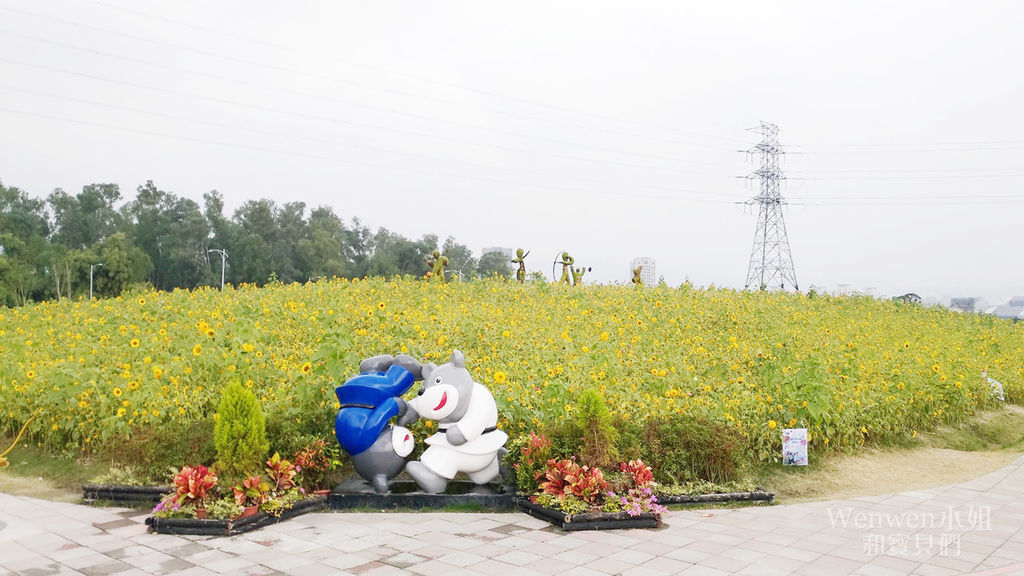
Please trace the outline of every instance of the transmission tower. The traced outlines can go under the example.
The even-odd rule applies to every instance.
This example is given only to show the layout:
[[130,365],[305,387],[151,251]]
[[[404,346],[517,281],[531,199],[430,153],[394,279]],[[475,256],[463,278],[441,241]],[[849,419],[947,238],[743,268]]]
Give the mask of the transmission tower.
[[759,204],[759,215],[745,284],[745,288],[766,289],[778,288],[784,290],[789,286],[798,290],[782,209],[784,202],[780,190],[780,181],[785,178],[779,166],[779,157],[783,152],[777,141],[778,127],[771,123],[761,122],[760,126],[750,130],[760,130],[763,140],[746,152],[752,156],[756,154],[760,157],[760,167],[745,178],[760,180],[760,194],[749,200],[746,204]]

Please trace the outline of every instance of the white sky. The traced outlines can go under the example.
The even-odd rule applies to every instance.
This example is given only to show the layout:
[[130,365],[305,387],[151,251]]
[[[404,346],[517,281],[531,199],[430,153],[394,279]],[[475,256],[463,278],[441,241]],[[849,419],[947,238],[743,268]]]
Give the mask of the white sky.
[[759,120],[776,123],[786,150],[786,220],[799,286],[944,296],[979,295],[994,303],[1024,291],[1020,230],[1024,205],[1024,8],[1017,2],[438,2],[321,2],[98,0],[0,1],[0,180],[42,198],[57,186],[75,194],[87,183],[117,182],[129,198],[144,181],[198,202],[208,189],[221,191],[231,212],[247,199],[299,200],[416,238],[428,233],[452,237],[478,251],[486,245],[529,248],[528,268],[550,274],[552,259],[564,249],[593,270],[586,280],[626,283],[632,256],[652,256],[666,282],[743,288],[758,211],[741,203],[758,193],[756,184],[736,178],[757,168],[739,151],[756,145]]

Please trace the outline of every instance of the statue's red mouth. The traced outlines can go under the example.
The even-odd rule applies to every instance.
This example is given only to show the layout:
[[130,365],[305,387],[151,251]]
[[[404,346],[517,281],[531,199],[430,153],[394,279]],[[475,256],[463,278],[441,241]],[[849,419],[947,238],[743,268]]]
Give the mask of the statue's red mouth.
[[447,400],[447,393],[443,392],[442,396],[438,405],[433,408],[433,411],[437,411],[441,409],[446,404]]

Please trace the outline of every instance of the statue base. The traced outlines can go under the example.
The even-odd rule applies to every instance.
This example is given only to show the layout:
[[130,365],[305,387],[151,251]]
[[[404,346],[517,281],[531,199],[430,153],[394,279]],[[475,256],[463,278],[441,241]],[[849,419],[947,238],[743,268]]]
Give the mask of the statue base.
[[366,480],[355,478],[343,482],[334,488],[328,498],[328,504],[331,510],[356,510],[360,509],[381,510],[410,509],[434,509],[455,508],[468,511],[501,510],[510,510],[515,508],[513,491],[500,484],[477,485],[471,482],[456,480],[449,482],[446,492],[438,494],[423,492],[415,482],[410,480],[395,480],[389,485],[390,491],[385,494],[377,494]]

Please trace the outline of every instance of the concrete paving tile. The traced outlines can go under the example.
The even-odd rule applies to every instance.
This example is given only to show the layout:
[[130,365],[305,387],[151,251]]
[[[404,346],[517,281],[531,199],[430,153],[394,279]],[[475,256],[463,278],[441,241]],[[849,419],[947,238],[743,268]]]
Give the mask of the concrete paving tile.
[[619,551],[609,556],[607,558],[635,565],[640,565],[652,559],[654,555],[636,549],[636,545],[634,547]]
[[[528,564],[523,567],[548,575],[560,574],[579,565],[556,557],[551,557],[547,558],[542,558]],[[522,567],[502,562],[499,564],[505,568],[504,573],[518,573],[518,569]],[[478,570],[489,561],[485,561],[479,565],[474,565],[474,568]]]
[[606,557],[597,559],[583,566],[610,575],[615,575],[619,574],[637,565],[617,560],[610,557]]
[[607,572],[603,572],[584,566],[577,566],[563,573],[566,576],[607,576]]
[[583,566],[599,558],[597,555],[580,550],[580,548],[576,548],[574,549],[565,551],[557,555],[556,559],[566,562],[575,566]]
[[646,568],[668,574],[677,574],[683,570],[693,565],[692,563],[662,556],[658,556],[639,566],[636,568]]
[[681,571],[679,576],[727,576],[729,572],[710,567],[698,565],[694,565]]
[[951,568],[928,565],[922,565],[912,573],[915,576],[959,576],[965,574],[964,572]]
[[826,555],[822,555],[814,560],[809,562],[798,570],[799,574],[815,575],[826,574],[833,576],[845,576],[850,574],[862,566],[862,563],[844,558]]
[[430,560],[421,564],[414,566],[410,566],[407,570],[412,573],[419,574],[426,576],[445,576],[461,568],[455,565],[446,563],[439,560]]
[[174,576],[219,576],[218,573],[201,566],[195,566],[183,570],[174,572]]
[[699,545],[695,545],[695,547],[688,547],[680,548],[666,554],[665,557],[672,559],[681,561],[692,564],[696,564],[712,555],[712,553],[703,551],[699,549]]
[[493,558],[502,562],[516,566],[523,566],[546,559],[537,554],[524,550],[515,550],[492,556]]

